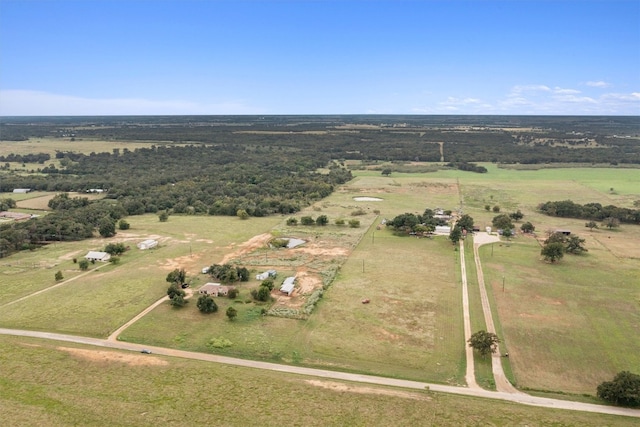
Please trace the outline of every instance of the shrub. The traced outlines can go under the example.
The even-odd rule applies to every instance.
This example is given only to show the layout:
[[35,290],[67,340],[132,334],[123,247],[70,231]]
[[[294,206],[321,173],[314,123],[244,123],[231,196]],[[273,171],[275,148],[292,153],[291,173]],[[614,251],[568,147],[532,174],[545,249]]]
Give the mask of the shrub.
[[352,228],[359,228],[360,226],[360,221],[355,219],[353,219],[349,221],[349,227]]

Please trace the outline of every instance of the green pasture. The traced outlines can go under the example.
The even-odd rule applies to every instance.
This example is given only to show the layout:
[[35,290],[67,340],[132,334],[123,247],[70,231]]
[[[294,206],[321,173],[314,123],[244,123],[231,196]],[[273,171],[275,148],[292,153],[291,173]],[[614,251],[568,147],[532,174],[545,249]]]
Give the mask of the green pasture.
[[335,425],[398,426],[435,426],[486,425],[507,426],[520,425],[543,426],[635,426],[638,420],[632,418],[532,407],[504,402],[420,391],[408,391],[384,387],[318,379],[313,378],[198,361],[87,347],[51,341],[14,337],[3,337],[0,341],[0,404],[6,427],[30,425],[47,426],[73,425],[94,426],[140,426],[157,425],[186,426],[212,424],[219,425],[258,425],[269,426],[292,425],[317,426]]
[[[53,331],[83,335],[105,337],[134,316],[165,295],[168,285],[165,280],[167,273],[175,268],[185,268],[194,280],[194,286],[205,279],[199,274],[202,267],[218,262],[232,247],[272,228],[280,219],[273,217],[244,221],[231,217],[200,217],[195,222],[193,217],[171,216],[168,222],[160,223],[156,215],[129,217],[131,229],[117,234],[114,238],[68,243],[57,243],[32,252],[22,252],[0,260],[0,268],[9,273],[0,276],[0,302],[4,305],[0,313],[0,324],[6,327]],[[17,299],[54,285],[54,273],[61,269],[66,280],[81,273],[72,261],[73,257],[81,258],[89,250],[101,250],[108,242],[126,242],[132,248],[122,256],[118,264],[108,265],[61,286],[12,304],[6,304]],[[156,237],[161,243],[158,248],[146,251],[139,251],[134,244],[150,237]]]
[[[631,338],[638,335],[640,292],[639,294],[640,272],[637,259],[618,258],[605,248],[589,244],[589,253],[579,256],[567,255],[554,266],[541,260],[539,244],[533,238],[519,237],[508,245],[495,245],[492,256],[490,245],[481,248],[486,285],[492,289],[495,306],[499,314],[504,337],[508,344],[511,365],[519,386],[530,389],[594,394],[598,384],[613,377],[618,371],[627,370],[636,371],[640,363],[640,341]],[[506,285],[502,292],[503,276]]]
[[[496,213],[484,211],[484,204],[499,205],[505,213],[521,210],[542,236],[547,229],[566,228],[587,239],[589,253],[581,257],[567,256],[556,266],[541,262],[538,243],[532,238],[518,237],[511,243],[480,249],[496,326],[511,356],[504,369],[519,388],[593,394],[598,383],[612,378],[617,371],[640,366],[640,346],[628,338],[638,335],[640,227],[625,225],[614,231],[584,229],[584,221],[547,217],[535,212],[537,204],[551,199],[632,206],[632,200],[640,199],[637,170],[571,169],[516,171],[486,165],[490,173],[480,174],[457,171],[381,176],[379,172],[356,171],[354,180],[293,217],[327,215],[330,223],[325,227],[285,226],[287,215],[243,220],[234,217],[172,216],[162,224],[156,215],[129,216],[130,230],[120,232],[113,238],[51,245],[33,252],[22,252],[0,260],[0,326],[104,337],[167,293],[166,274],[175,268],[185,268],[195,290],[208,279],[200,270],[227,257],[255,273],[274,266],[283,273],[303,267],[318,275],[339,269],[335,279],[309,319],[304,321],[262,316],[271,305],[252,302],[249,293],[258,281],[239,284],[240,296],[235,300],[218,297],[219,312],[202,316],[195,307],[196,296],[181,310],[164,303],[125,331],[120,339],[185,349],[451,384],[464,383],[465,358],[460,287],[459,254],[444,236],[431,239],[395,235],[379,222],[405,212],[421,213],[427,208],[458,209],[461,197],[463,209],[481,226],[489,225]],[[285,260],[262,245],[241,256],[232,256],[251,238],[264,233],[341,243],[353,253],[324,258],[303,252]],[[104,267],[54,289],[9,305],[5,304],[56,284],[53,277],[59,268],[67,279],[81,274],[71,258],[122,240],[132,247],[117,264]],[[466,251],[473,331],[485,328],[469,242]],[[490,361],[475,360],[479,384],[491,389]],[[160,240],[159,248],[140,252],[134,244],[149,237]],[[361,228],[338,227],[334,224],[336,218],[361,220]],[[224,314],[230,304],[239,311],[233,323]],[[382,200],[358,202],[354,197],[377,197]],[[502,276],[507,286],[502,293]]]

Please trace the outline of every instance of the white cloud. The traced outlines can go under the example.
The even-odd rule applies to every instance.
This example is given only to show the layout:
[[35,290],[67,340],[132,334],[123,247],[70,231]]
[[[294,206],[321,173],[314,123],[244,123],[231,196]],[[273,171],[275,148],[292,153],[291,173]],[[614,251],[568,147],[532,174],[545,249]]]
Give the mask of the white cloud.
[[517,85],[512,88],[510,96],[518,96],[523,93],[528,92],[549,92],[552,90],[548,86],[544,85]]
[[555,87],[553,91],[556,94],[577,94],[581,93],[581,91],[573,89],[566,89],[558,87]]
[[134,98],[118,98],[94,99],[26,90],[0,90],[0,116],[32,116],[89,115],[179,115],[202,114],[258,114],[265,112],[239,101],[205,104],[190,101],[176,100],[153,100]]
[[585,83],[587,86],[599,88],[606,88],[611,86],[610,83],[603,81],[589,81]]

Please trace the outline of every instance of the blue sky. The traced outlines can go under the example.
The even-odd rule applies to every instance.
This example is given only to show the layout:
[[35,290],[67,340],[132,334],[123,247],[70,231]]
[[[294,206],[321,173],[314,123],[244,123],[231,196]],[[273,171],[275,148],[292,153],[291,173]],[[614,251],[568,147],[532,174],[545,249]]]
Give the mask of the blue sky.
[[0,0],[0,115],[267,114],[513,114],[640,115],[640,0],[437,1],[327,0],[308,1],[140,0]]

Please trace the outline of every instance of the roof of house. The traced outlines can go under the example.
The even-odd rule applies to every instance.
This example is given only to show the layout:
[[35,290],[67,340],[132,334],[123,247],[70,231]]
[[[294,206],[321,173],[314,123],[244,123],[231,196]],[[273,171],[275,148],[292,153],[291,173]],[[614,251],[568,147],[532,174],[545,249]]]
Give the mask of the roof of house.
[[205,284],[198,290],[202,291],[203,290],[207,290],[216,288],[220,289],[218,288],[222,285],[219,283],[214,283],[210,282]]
[[94,259],[107,260],[110,258],[110,254],[106,253],[107,252],[93,251],[89,251],[85,256],[85,258],[90,259]]

